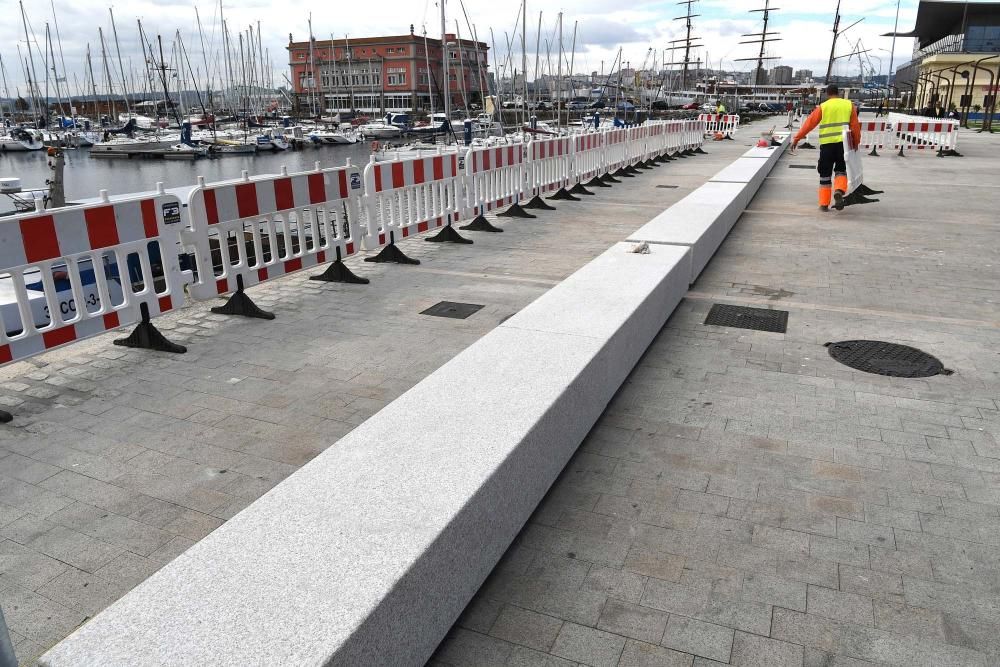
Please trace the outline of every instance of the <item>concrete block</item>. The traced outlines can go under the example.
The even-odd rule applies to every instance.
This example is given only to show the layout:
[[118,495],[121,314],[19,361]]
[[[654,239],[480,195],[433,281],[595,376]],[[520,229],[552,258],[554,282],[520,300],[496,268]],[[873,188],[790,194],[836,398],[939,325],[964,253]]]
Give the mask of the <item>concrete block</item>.
[[741,183],[747,184],[751,187],[747,192],[747,203],[760,187],[774,164],[768,159],[764,160],[753,158],[738,158],[711,178],[708,182],[718,182]]
[[[646,254],[629,253],[630,244],[618,244],[512,318],[476,342],[93,619],[41,658],[46,667],[205,664],[423,665],[520,530],[682,296],[689,270],[687,248],[655,246]],[[590,650],[589,642],[562,637],[562,646]],[[621,652],[621,646],[602,646],[608,661]]]
[[630,235],[628,240],[634,242],[645,241],[651,244],[675,245],[689,247],[691,251],[691,271],[689,282],[693,283],[721,244],[749,201],[747,194],[748,186],[744,183],[706,183]]

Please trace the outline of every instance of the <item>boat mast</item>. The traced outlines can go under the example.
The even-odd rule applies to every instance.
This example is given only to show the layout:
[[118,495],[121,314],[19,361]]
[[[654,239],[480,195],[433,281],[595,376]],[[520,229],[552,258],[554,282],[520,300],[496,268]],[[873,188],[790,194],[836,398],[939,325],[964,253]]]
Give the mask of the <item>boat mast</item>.
[[838,0],[835,12],[835,17],[833,27],[833,36],[830,54],[826,73],[824,83],[828,85],[830,81],[835,54],[837,39],[839,34],[840,12],[839,14],[840,0]]
[[[521,24],[522,56],[522,67],[523,93],[521,109],[522,111],[522,127],[527,121],[527,101],[528,97],[527,80],[527,63],[526,40],[526,24],[527,20],[526,7],[526,0],[522,0]],[[513,81],[516,86],[516,76]],[[512,84],[512,93],[515,88]],[[508,55],[510,50],[508,47]]]
[[465,81],[466,70],[465,69],[461,35],[458,21],[456,18],[456,40],[459,57],[459,87],[462,97],[466,117],[469,117],[469,113],[468,98],[466,94]]
[[[573,69],[575,62],[575,47],[578,25],[578,21],[574,21],[574,25],[571,52],[571,57],[569,65],[569,70],[568,74],[569,78],[569,96],[573,99],[575,91],[573,80]],[[569,116],[570,112],[567,107],[567,126],[569,123]]]
[[123,96],[127,114],[131,116],[132,112],[128,97],[128,87],[125,75],[123,62],[121,57],[120,46],[117,34],[116,26],[112,10],[109,6],[109,15],[110,15],[116,49],[123,86]]
[[312,29],[311,12],[308,19],[309,33],[309,57],[311,78],[310,95],[310,108],[311,116],[316,117],[316,91],[318,83],[315,66],[315,40]]
[[349,37],[345,32],[345,50],[348,66],[348,74],[347,78],[349,83],[350,107],[351,114],[356,113],[356,103],[354,91],[354,74],[351,50],[349,43]]
[[542,19],[542,11],[540,11],[537,31],[536,36],[536,54],[533,79],[534,85],[534,101],[537,106],[539,91],[538,81],[539,77],[539,68],[540,50]]
[[98,27],[101,46],[102,61],[104,68],[105,79],[107,95],[108,95],[109,112],[113,120],[117,120],[117,115],[113,95],[112,77],[111,77],[103,31],[101,27]]
[[[33,113],[36,117],[36,123],[38,114],[35,105],[35,88],[37,88],[37,77],[35,73],[34,59],[31,44],[23,2],[19,0],[20,7],[22,18],[28,55],[28,61],[30,64],[30,75],[28,84],[29,96],[32,100]],[[45,124],[48,125],[48,108],[46,99],[45,104]],[[32,80],[35,82],[33,87]],[[28,71],[26,66],[26,72]]]
[[[5,67],[3,62],[2,55],[0,55],[0,76],[2,79],[4,94],[4,99],[8,100],[10,99]],[[0,105],[0,123],[6,128],[6,117],[2,103]]]
[[429,61],[429,54],[427,38],[426,25],[424,25],[423,30],[425,58],[425,65],[427,73],[428,83],[428,92],[430,104],[431,120],[431,125],[433,128],[433,117],[435,112],[434,101],[434,92],[432,86],[432,76]]
[[557,73],[556,83],[557,85],[557,95],[555,111],[556,111],[556,126],[559,127],[561,123],[562,97],[563,80],[562,77],[563,45],[563,12],[558,12],[558,36]]
[[[59,48],[59,59],[61,68],[64,76],[64,80],[67,84],[67,92],[69,99],[69,103],[71,116],[75,119],[76,114],[73,111],[72,94],[69,90],[66,67],[61,39],[61,35],[59,30],[58,21],[54,6],[54,0],[50,0],[50,4],[52,11],[54,25],[56,34],[56,38]],[[58,77],[56,80],[57,89],[58,91]]]
[[447,124],[446,129],[450,129],[451,121],[451,92],[449,66],[451,56],[446,37],[446,0],[440,0],[441,47],[442,51],[443,69],[444,109]]

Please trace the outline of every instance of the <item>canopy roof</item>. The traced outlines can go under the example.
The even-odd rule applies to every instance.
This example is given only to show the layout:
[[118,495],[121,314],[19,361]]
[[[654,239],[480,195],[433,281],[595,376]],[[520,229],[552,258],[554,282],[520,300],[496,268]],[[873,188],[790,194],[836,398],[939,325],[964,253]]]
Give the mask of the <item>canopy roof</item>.
[[883,36],[912,37],[918,39],[920,49],[952,34],[959,34],[963,32],[963,26],[971,23],[1000,25],[1000,2],[948,0],[936,0],[932,1],[920,0],[914,28],[908,32],[887,33]]

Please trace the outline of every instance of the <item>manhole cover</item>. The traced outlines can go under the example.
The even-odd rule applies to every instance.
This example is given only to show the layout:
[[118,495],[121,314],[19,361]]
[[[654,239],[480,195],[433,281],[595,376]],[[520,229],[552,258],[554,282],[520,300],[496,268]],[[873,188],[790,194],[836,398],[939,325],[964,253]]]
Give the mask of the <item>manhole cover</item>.
[[680,186],[675,185],[659,184],[655,186],[656,188],[667,189],[675,189],[679,187]]
[[800,169],[815,169],[816,167],[817,166],[813,165],[791,164],[790,163],[789,168]]
[[787,325],[788,311],[736,306],[724,304],[714,304],[710,310],[704,324],[749,329],[768,332],[785,333]]
[[421,312],[420,314],[457,319],[465,319],[485,306],[476,304],[442,301]]
[[853,340],[825,344],[831,357],[840,363],[860,371],[887,376],[909,378],[929,377],[940,374],[949,375],[953,372],[944,368],[940,360],[933,356],[913,347],[881,341],[865,340]]

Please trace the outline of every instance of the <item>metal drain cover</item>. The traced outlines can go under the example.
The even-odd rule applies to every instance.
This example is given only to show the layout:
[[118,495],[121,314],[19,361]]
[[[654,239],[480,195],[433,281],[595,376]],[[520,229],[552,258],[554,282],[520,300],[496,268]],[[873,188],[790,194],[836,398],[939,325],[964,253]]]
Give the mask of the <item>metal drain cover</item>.
[[484,307],[483,305],[476,304],[442,301],[419,313],[426,315],[458,319],[465,319]]
[[663,184],[659,184],[655,186],[656,188],[667,189],[675,189],[679,187],[680,186],[674,185]]
[[944,368],[940,360],[933,356],[913,347],[881,341],[865,340],[853,340],[825,344],[831,357],[840,363],[860,371],[892,377],[915,378],[934,376],[940,374],[949,375],[953,372]]
[[817,166],[813,165],[791,164],[790,163],[789,168],[802,169],[815,169],[816,167]]
[[723,304],[714,304],[710,310],[704,324],[748,329],[768,332],[785,333],[787,327],[788,311],[756,308]]

